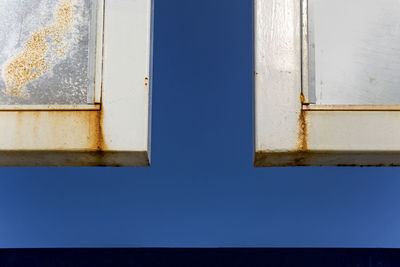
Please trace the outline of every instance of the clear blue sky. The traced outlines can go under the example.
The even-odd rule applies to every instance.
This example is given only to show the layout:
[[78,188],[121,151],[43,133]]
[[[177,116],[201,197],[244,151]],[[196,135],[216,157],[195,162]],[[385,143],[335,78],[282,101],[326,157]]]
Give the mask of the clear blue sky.
[[252,0],[156,0],[154,72],[153,105],[152,168],[0,168],[0,247],[45,247],[176,246],[209,247],[229,246],[388,247],[400,247],[400,168],[273,168],[253,169],[252,164]]

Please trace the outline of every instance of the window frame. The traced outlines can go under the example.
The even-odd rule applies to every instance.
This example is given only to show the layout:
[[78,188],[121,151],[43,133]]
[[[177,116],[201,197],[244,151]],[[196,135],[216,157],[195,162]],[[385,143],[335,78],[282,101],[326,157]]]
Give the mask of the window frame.
[[400,166],[400,106],[394,105],[319,105],[309,104],[308,83],[308,50],[307,37],[308,29],[306,17],[307,1],[277,0],[266,1],[262,0],[254,0],[254,34],[255,76],[254,80],[255,88],[254,95],[255,113],[254,165],[258,167],[277,166]]
[[95,87],[95,105],[11,105],[0,110],[0,166],[150,166],[150,138],[152,62],[153,0],[116,0],[110,1],[100,0],[97,32],[98,36],[96,47],[97,52]]

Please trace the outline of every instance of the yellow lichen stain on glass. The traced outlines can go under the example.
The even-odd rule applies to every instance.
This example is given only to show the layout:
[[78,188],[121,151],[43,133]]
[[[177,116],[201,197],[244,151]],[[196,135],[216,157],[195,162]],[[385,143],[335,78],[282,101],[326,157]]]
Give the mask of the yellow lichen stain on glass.
[[[41,76],[48,70],[50,65],[48,61],[56,58],[61,59],[65,58],[68,47],[68,42],[65,42],[66,35],[70,29],[73,22],[73,0],[63,0],[59,5],[55,13],[56,18],[54,23],[32,34],[23,51],[7,62],[3,68],[3,78],[6,84],[6,94],[16,97],[28,97],[29,93],[25,88],[26,84],[37,79]],[[49,59],[45,56],[49,53]]]

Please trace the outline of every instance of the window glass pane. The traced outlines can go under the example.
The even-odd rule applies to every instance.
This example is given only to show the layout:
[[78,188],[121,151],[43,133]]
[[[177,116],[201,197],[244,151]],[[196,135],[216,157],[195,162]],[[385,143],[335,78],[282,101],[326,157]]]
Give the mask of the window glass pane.
[[310,82],[310,86],[315,88],[316,104],[400,104],[400,0],[309,0],[309,27],[310,71],[310,77],[315,76],[315,80]]
[[95,32],[96,22],[95,18],[97,5],[90,0],[1,0],[0,5],[0,101],[0,105],[15,104],[82,104],[93,103],[94,87],[94,72],[93,63],[95,59],[95,37],[89,34]]

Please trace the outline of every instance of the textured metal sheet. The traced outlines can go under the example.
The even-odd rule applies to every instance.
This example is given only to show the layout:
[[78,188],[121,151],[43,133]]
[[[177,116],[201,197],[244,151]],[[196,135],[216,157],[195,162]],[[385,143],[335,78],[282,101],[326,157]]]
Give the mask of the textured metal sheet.
[[65,104],[86,104],[94,102],[94,84],[95,60],[96,32],[97,0],[6,0],[0,2],[0,98],[0,105]]
[[[400,104],[400,1],[396,0],[308,0],[309,6],[309,29],[314,29],[309,32],[309,52],[313,53],[315,47],[315,65],[311,66],[310,73],[311,77],[315,76],[316,104],[359,105],[365,104],[374,105],[389,105]],[[309,86],[314,86],[311,82]]]

